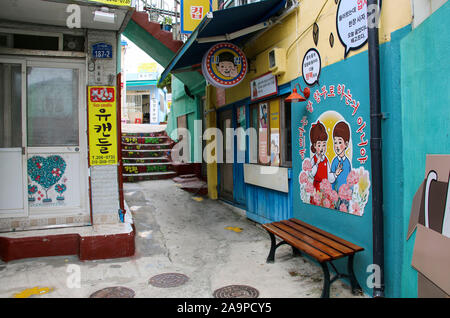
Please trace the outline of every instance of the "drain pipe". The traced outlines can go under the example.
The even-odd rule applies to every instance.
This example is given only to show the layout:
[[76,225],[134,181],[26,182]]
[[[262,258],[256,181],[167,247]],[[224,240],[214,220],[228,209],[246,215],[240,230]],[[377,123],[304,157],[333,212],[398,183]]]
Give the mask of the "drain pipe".
[[[384,240],[383,217],[383,206],[382,151],[381,118],[382,120],[380,92],[380,74],[379,51],[379,42],[378,25],[368,27],[368,41],[370,100],[370,114],[371,136],[370,141],[371,155],[372,185],[373,245],[373,263],[379,266],[380,273],[379,280],[373,289],[373,298],[384,297]],[[374,15],[373,9],[376,5],[377,22],[380,14],[378,0],[367,0],[369,20]]]

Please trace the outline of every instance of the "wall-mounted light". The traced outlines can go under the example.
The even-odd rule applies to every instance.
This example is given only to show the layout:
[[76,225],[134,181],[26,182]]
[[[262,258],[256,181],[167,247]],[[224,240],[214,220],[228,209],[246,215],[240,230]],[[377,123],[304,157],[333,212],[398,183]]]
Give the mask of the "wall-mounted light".
[[298,93],[297,92],[296,86],[298,85],[298,86],[301,92],[302,91],[301,87],[299,83],[296,83],[291,94],[284,100],[287,102],[301,102],[305,101],[309,98],[310,94],[310,90],[307,86],[303,91],[303,96]]
[[94,11],[94,16],[93,20],[96,22],[110,23],[111,24],[115,23],[116,18],[116,14],[112,12],[109,12],[109,10],[107,7],[103,7],[99,10]]

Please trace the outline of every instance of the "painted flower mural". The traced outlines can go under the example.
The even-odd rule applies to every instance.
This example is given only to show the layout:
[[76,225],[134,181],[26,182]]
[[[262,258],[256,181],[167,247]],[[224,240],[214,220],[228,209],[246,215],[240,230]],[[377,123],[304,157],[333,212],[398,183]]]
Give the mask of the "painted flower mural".
[[347,177],[347,183],[342,185],[339,189],[339,193],[332,189],[331,184],[327,179],[322,180],[319,192],[313,185],[313,177],[303,170],[300,174],[299,180],[300,186],[300,195],[303,202],[331,209],[335,209],[343,212],[361,216],[364,212],[364,208],[368,201],[370,184],[369,173],[364,168],[360,167],[360,168],[352,170],[352,175]]
[[[57,184],[60,181],[64,174],[66,169],[66,162],[60,155],[52,155],[47,157],[37,156],[37,155],[29,158],[27,162],[29,183],[28,187],[29,201],[36,201],[33,195],[37,193],[37,200],[45,203],[52,202],[52,199],[49,195],[49,190],[53,188],[60,195],[55,199],[60,200],[64,200],[62,193],[66,191],[66,185],[63,183]],[[63,182],[65,182],[66,178],[64,178]],[[34,185],[30,184],[34,182]]]
[[310,134],[310,157],[303,159],[298,179],[300,187],[300,195],[302,202],[355,215],[362,216],[370,194],[370,179],[369,172],[362,166],[353,168],[352,161],[353,150],[350,124],[346,122],[341,115],[333,111],[328,111],[321,114],[317,120],[311,123]]
[[37,186],[35,185],[31,185],[30,183],[28,186],[28,200],[31,202],[35,201],[34,195],[38,190]]

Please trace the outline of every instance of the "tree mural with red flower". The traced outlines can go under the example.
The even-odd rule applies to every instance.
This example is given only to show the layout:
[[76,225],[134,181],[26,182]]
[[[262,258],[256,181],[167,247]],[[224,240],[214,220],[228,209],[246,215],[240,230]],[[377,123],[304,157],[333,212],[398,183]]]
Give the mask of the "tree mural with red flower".
[[[52,155],[47,157],[37,156],[33,156],[27,160],[28,176],[30,181],[29,188],[29,196],[38,192],[38,200],[44,202],[52,202],[52,199],[48,195],[48,191],[60,181],[66,169],[66,162],[60,155]],[[60,193],[60,197],[65,190],[66,192],[66,185],[62,184],[58,184],[55,188],[56,192]],[[39,186],[45,191],[45,199],[41,191],[38,191],[37,186],[30,183],[35,182]]]

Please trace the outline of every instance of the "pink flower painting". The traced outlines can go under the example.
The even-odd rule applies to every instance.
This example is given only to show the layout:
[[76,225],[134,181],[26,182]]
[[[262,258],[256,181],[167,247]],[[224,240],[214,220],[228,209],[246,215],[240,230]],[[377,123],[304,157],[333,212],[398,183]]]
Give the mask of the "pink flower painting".
[[339,189],[338,196],[343,200],[350,201],[352,198],[352,191],[348,185],[347,184],[343,184]]
[[303,162],[302,167],[303,171],[304,171],[308,172],[312,170],[312,164],[310,160],[309,159],[305,159]]
[[300,184],[306,184],[308,180],[308,176],[307,176],[306,172],[301,172],[299,178],[299,179]]

